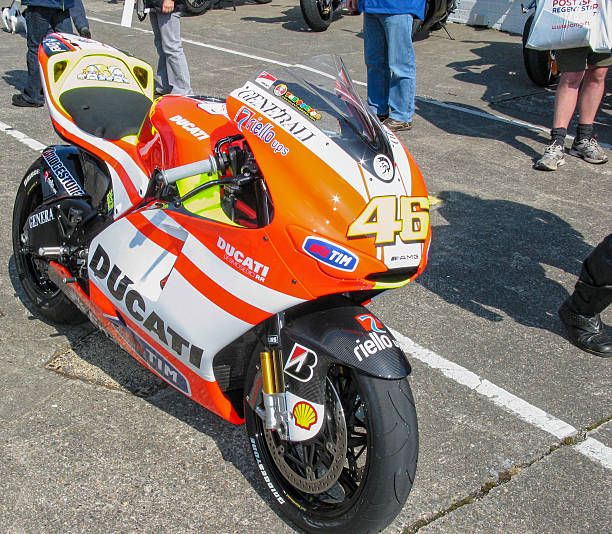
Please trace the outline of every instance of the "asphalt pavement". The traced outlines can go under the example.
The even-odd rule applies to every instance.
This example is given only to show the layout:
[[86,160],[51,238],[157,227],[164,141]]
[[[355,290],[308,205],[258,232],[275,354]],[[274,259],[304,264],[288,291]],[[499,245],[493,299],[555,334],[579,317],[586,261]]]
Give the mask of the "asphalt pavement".
[[[417,110],[413,129],[399,135],[420,166],[435,204],[432,210],[433,239],[428,268],[415,283],[375,299],[370,308],[398,335],[414,368],[411,381],[419,417],[420,453],[415,486],[400,516],[384,533],[607,533],[612,531],[612,361],[584,353],[567,342],[556,312],[576,281],[583,259],[612,229],[612,163],[596,166],[569,155],[566,167],[548,173],[532,169],[548,138],[555,89],[534,87],[522,69],[521,36],[449,23],[449,34],[439,30],[415,41],[417,65]],[[44,145],[62,143],[51,126],[47,109],[13,108],[10,97],[25,83],[25,38],[0,31],[0,378],[0,531],[8,533],[244,533],[296,532],[278,514],[251,457],[244,428],[228,424],[164,384],[88,324],[75,328],[55,325],[34,314],[16,278],[10,235],[12,206],[22,175]],[[313,33],[303,24],[298,1],[276,0],[264,5],[238,0],[200,15],[183,18],[181,30],[195,92],[223,97],[249,75],[277,63],[293,63],[321,53],[340,53],[360,90],[365,93],[361,17],[342,16],[325,33]],[[156,55],[148,20],[120,27],[122,4],[99,0],[85,0],[93,37],[156,64]],[[610,78],[596,124],[600,142],[612,153],[612,85]],[[611,308],[601,316],[612,327]]]

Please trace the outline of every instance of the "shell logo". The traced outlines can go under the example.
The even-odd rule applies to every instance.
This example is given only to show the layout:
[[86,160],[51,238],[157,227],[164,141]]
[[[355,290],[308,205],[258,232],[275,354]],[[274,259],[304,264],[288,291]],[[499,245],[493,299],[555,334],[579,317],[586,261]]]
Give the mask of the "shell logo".
[[295,405],[292,413],[295,419],[295,424],[299,427],[308,430],[317,422],[317,414],[315,410],[308,402],[300,401]]

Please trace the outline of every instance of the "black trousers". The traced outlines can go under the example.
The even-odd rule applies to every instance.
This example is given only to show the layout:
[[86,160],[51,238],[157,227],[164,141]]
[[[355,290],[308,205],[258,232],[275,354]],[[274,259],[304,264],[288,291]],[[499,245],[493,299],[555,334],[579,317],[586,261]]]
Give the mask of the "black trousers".
[[612,301],[612,233],[601,242],[585,260],[571,300],[572,306],[580,315],[592,316],[604,310]]

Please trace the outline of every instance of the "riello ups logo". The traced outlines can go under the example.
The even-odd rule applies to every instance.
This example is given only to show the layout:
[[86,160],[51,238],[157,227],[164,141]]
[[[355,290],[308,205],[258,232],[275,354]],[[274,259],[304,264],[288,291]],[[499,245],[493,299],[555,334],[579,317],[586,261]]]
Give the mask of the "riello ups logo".
[[383,350],[395,347],[399,347],[399,343],[396,340],[389,336],[387,331],[380,321],[370,314],[363,314],[354,317],[368,333],[366,338],[355,339],[356,345],[354,348],[354,354],[360,362],[372,355],[374,355]]

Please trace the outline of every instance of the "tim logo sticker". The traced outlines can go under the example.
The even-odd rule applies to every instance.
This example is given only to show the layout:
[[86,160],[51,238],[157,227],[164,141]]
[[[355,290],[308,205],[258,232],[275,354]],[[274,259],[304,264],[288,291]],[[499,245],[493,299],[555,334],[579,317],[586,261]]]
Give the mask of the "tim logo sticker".
[[360,259],[355,254],[329,241],[317,237],[309,236],[304,241],[302,248],[306,253],[317,260],[330,266],[343,271],[354,272]]
[[318,360],[316,353],[309,349],[297,343],[294,346],[284,367],[284,372],[288,375],[302,382],[308,382],[312,377],[314,373],[314,368],[317,364]]

